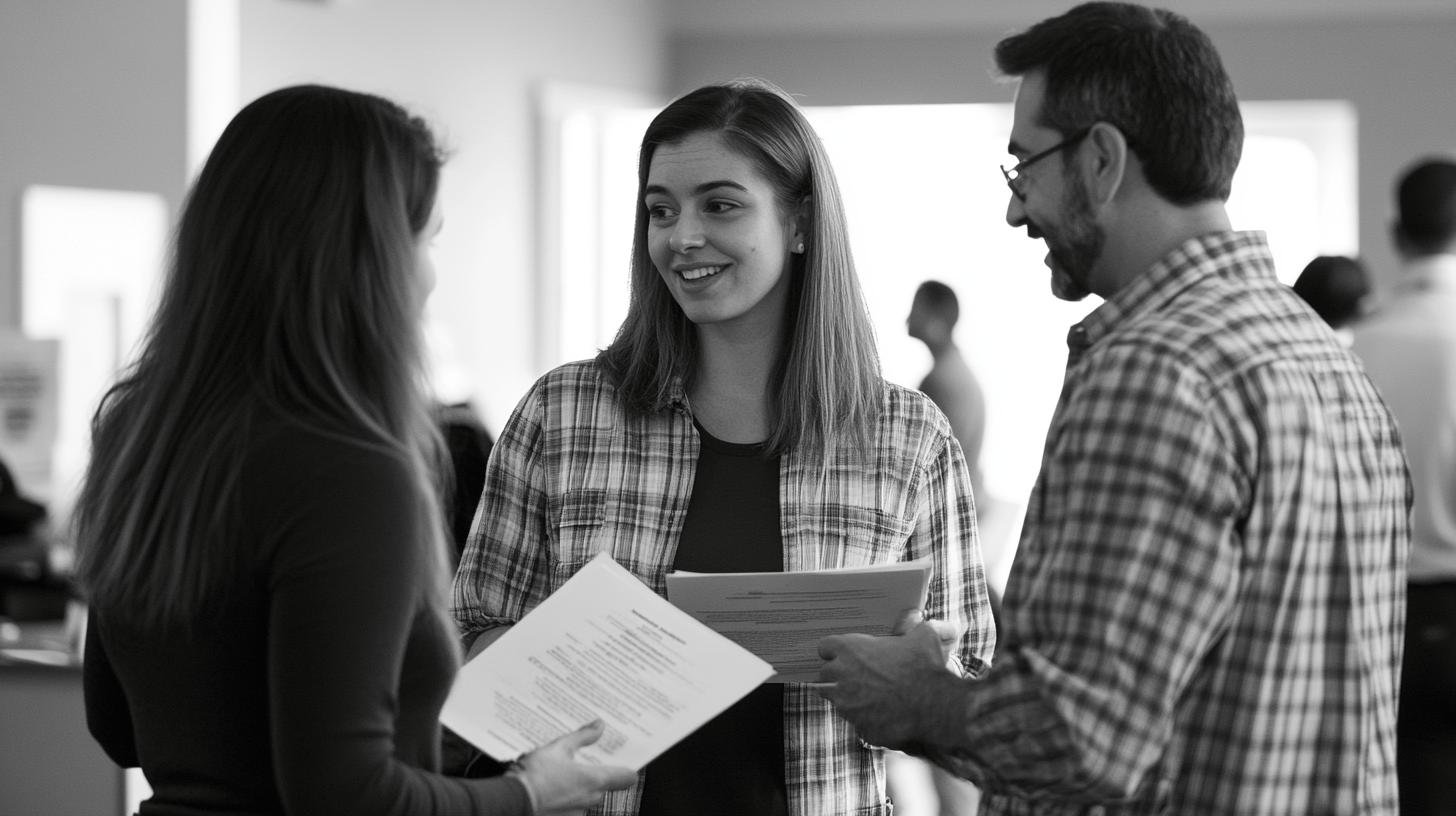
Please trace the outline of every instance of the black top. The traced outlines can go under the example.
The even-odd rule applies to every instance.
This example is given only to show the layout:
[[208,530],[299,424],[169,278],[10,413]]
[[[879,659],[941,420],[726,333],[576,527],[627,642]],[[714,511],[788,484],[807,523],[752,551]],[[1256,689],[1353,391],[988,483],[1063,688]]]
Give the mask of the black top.
[[[783,745],[783,686],[775,684],[764,684],[647,765],[639,816],[742,816],[788,816]],[[737,444],[716,440],[698,425],[701,449],[693,488],[673,567],[694,572],[780,572],[784,562],[779,503],[779,458],[766,456],[761,444]]]
[[277,422],[257,432],[237,486],[244,546],[236,581],[217,613],[197,621],[191,635],[158,633],[129,622],[124,610],[93,608],[84,669],[87,724],[110,757],[122,766],[142,766],[154,795],[140,806],[142,816],[191,816],[195,814],[525,814],[530,810],[523,787],[514,778],[459,780],[429,772],[439,767],[439,714],[458,664],[453,628],[424,606],[425,595],[438,587],[428,552],[416,537],[417,505],[408,468],[379,448]]
[[468,402],[436,406],[436,418],[438,427],[445,442],[453,474],[452,491],[444,496],[446,513],[454,542],[454,564],[458,567],[482,493],[488,461],[494,446],[494,439],[478,418],[473,407]]

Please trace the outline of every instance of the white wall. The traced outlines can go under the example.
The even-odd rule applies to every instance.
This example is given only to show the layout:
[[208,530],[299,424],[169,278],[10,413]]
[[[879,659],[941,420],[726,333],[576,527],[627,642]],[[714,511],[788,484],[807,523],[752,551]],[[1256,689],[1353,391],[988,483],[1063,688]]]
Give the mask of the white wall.
[[[1011,93],[992,78],[990,49],[1008,27],[1003,18],[977,29],[912,30],[843,24],[839,33],[722,32],[702,25],[704,0],[241,0],[240,101],[294,81],[323,81],[391,95],[432,119],[455,152],[443,182],[447,227],[437,243],[441,280],[432,306],[478,385],[488,421],[495,430],[533,376],[537,273],[532,89],[554,79],[666,95],[739,74],[767,75],[812,104],[1007,101]],[[175,214],[187,182],[187,0],[3,0],[0,11],[0,327],[19,325],[18,230],[20,190],[35,183],[145,191],[162,194]],[[1456,8],[1418,18],[1334,16],[1310,23],[1279,19],[1259,25],[1222,18],[1206,26],[1222,50],[1243,99],[1340,98],[1354,100],[1360,114],[1360,246],[1378,274],[1387,276],[1394,259],[1386,239],[1390,179],[1414,155],[1456,146]],[[1001,157],[986,156],[989,173]]]
[[[238,105],[280,85],[306,81],[325,82],[391,95],[431,120],[453,152],[442,186],[447,228],[437,241],[440,282],[430,309],[443,323],[494,431],[535,375],[536,239],[533,90],[541,82],[559,81],[605,86],[656,95],[664,75],[667,36],[658,0],[43,0],[3,0],[0,4],[0,272],[0,329],[21,327],[20,198],[25,187],[37,184],[147,192],[161,195],[174,219],[190,182],[189,128],[217,131]],[[232,62],[206,83],[200,98],[188,99],[189,26],[199,10],[224,27],[236,11],[234,31],[211,30],[199,62]],[[221,99],[226,110],[215,123],[197,120]]]
[[439,281],[429,309],[446,332],[470,378],[478,385],[478,401],[492,430],[498,432],[511,408],[538,374],[533,358],[537,290],[533,91],[542,82],[564,80],[656,94],[665,70],[667,36],[657,0],[491,0],[485,3],[456,0],[242,0],[241,98],[244,102],[282,85],[318,81],[389,96],[430,120],[453,153],[441,181],[445,226],[435,245]]
[[[1298,20],[1279,18],[1257,22],[1235,23],[1223,15],[1204,26],[1220,50],[1241,100],[1344,99],[1354,102],[1359,120],[1359,247],[1382,284],[1390,280],[1395,261],[1386,233],[1391,214],[1390,186],[1395,175],[1412,158],[1432,151],[1456,151],[1456,2],[1438,10],[1382,18],[1376,5],[1362,17],[1349,13]],[[1007,102],[1013,93],[994,78],[993,46],[1004,34],[1035,22],[1042,16],[1029,10],[1023,22],[1004,26],[1004,14],[984,28],[870,32],[786,34],[739,32],[678,35],[673,41],[670,92],[679,93],[707,82],[753,73],[775,81],[810,105],[972,102]],[[994,174],[1002,155],[985,156],[987,171]],[[900,149],[913,149],[915,133],[906,133]]]
[[[1030,22],[1064,12],[1080,0],[909,0],[780,0],[771,4],[760,0],[672,0],[669,8],[675,30],[700,34],[836,33],[907,31],[950,31],[976,28],[1008,31],[1023,28]],[[1145,0],[1145,4],[1164,7],[1202,22],[1367,19],[1376,16],[1411,19],[1452,13],[1451,0],[1228,0]]]
[[27,185],[42,184],[148,192],[162,194],[175,214],[186,183],[185,167],[187,51],[186,0],[5,0],[0,5],[0,327],[20,327],[19,237],[21,192]]

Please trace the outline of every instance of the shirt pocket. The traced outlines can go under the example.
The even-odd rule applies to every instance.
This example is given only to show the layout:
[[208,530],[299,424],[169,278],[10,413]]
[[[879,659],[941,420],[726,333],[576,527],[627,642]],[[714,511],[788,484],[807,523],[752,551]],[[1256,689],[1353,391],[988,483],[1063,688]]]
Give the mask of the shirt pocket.
[[598,541],[606,519],[607,496],[605,489],[583,489],[565,493],[554,499],[548,513],[552,537],[551,558],[553,568],[561,564],[582,564],[596,554],[600,548]]
[[632,546],[623,540],[625,536],[630,539],[631,529],[613,517],[607,490],[588,488],[567,492],[555,501],[549,512],[554,540],[550,555],[550,585],[553,592],[601,552],[607,552],[619,564],[637,577],[659,594],[665,594],[665,566],[651,558],[652,548]]
[[908,540],[914,528],[914,519],[901,517],[870,506],[840,505],[832,509],[826,529],[831,535],[831,541],[839,541],[841,549],[837,559],[840,567],[856,567],[903,560]]

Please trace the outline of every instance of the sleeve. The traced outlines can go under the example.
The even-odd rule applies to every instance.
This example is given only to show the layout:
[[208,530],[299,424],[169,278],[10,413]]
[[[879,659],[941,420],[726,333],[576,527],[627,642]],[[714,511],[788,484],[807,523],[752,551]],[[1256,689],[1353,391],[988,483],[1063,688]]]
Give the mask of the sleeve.
[[544,386],[540,382],[525,395],[512,414],[495,445],[487,469],[480,504],[454,582],[452,613],[467,643],[483,630],[514,623],[549,594],[546,476],[543,463],[544,425]]
[[925,610],[925,617],[949,621],[965,628],[965,634],[952,657],[953,669],[977,678],[988,670],[995,647],[996,637],[976,523],[970,473],[959,444],[946,432],[941,432],[931,449],[932,455],[922,473],[915,527],[907,547],[906,559],[930,558],[934,567]]
[[140,763],[136,748],[134,730],[127,698],[106,653],[94,611],[89,614],[84,650],[83,673],[83,692],[87,725],[90,732],[110,758],[121,768],[139,767]]
[[432,579],[433,560],[418,540],[416,489],[405,465],[385,453],[341,444],[316,451],[316,462],[295,464],[294,471],[279,478],[291,492],[277,513],[282,532],[270,557],[268,672],[274,761],[281,800],[289,814],[484,814],[517,816],[530,812],[524,788],[514,779],[467,780],[448,778],[397,759],[396,722],[402,707],[399,693],[405,652],[421,619],[422,599]]
[[1131,795],[1164,752],[1172,733],[1174,709],[1197,668],[1227,625],[1239,577],[1238,472],[1229,439],[1211,412],[1211,387],[1159,350],[1112,350],[1077,379],[1078,392],[1062,406],[1053,427],[1037,490],[1046,509],[1028,525],[1003,611],[1010,635],[985,679],[961,684],[958,716],[939,716],[932,759],[987,789],[1008,793],[1119,798]]

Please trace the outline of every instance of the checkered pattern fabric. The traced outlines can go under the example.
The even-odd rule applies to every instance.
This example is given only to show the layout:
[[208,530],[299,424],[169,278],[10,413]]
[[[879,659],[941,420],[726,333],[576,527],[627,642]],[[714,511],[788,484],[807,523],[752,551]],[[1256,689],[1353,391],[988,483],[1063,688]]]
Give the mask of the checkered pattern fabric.
[[[662,595],[692,490],[700,443],[685,395],[679,387],[669,407],[642,417],[626,413],[593,362],[579,362],[560,367],[541,378],[517,406],[493,452],[475,525],[456,577],[453,610],[464,634],[514,622],[543,600],[597,553],[604,551]],[[934,567],[925,614],[969,626],[956,657],[969,675],[980,676],[988,667],[995,639],[977,534],[968,468],[944,417],[924,395],[887,383],[876,433],[867,449],[847,444],[834,452],[826,470],[821,456],[790,453],[780,459],[780,511],[786,571],[860,566],[929,556]],[[811,689],[785,685],[785,757],[791,815],[888,814],[882,753],[863,744],[848,723]],[[635,816],[641,784],[610,796],[596,813]]]
[[1068,367],[1004,601],[1003,649],[986,678],[969,685],[955,730],[960,751],[936,759],[979,782],[986,791],[983,814],[1396,814],[1395,728],[1411,492],[1395,424],[1357,361],[1276,276],[1261,232],[1204,235],[1181,246],[1070,330]]

